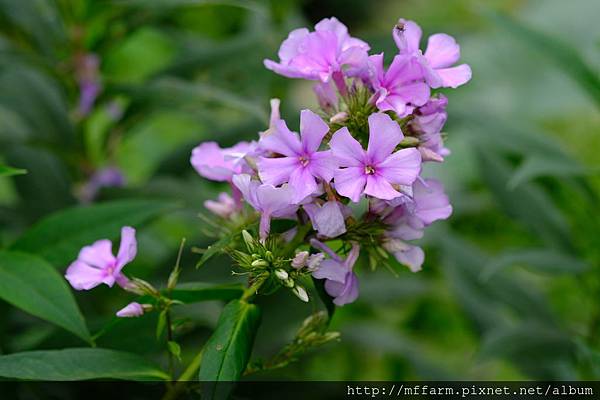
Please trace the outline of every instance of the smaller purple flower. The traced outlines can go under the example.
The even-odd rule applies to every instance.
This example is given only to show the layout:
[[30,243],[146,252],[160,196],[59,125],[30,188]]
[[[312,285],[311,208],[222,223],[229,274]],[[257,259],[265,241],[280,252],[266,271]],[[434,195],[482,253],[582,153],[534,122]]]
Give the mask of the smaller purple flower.
[[86,184],[81,189],[80,196],[82,203],[89,203],[94,200],[102,188],[109,187],[122,187],[125,185],[126,181],[124,176],[120,169],[116,167],[107,167],[99,170],[94,173]]
[[318,189],[317,178],[327,182],[331,181],[334,171],[337,167],[330,151],[318,151],[324,137],[329,130],[328,125],[316,114],[309,110],[302,110],[301,115],[300,128],[301,136],[289,130],[283,119],[277,122],[275,132],[260,139],[260,149],[284,156],[271,158],[260,157],[257,162],[260,178],[264,183],[276,186],[288,182],[290,188],[294,190],[293,202],[299,203]]
[[233,215],[239,210],[239,204],[228,194],[222,191],[219,195],[217,200],[206,200],[204,203],[205,208],[212,212],[212,213],[221,217],[225,219],[229,219]]
[[404,149],[394,152],[397,145],[402,141],[403,135],[399,126],[387,115],[383,113],[377,113],[369,116],[368,120],[369,128],[369,142],[366,152],[357,140],[353,138],[346,127],[340,129],[333,136],[330,142],[330,146],[341,167],[334,174],[335,189],[341,195],[349,198],[354,202],[358,202],[363,193],[384,200],[389,200],[403,195],[391,185],[411,185],[420,173],[421,159],[420,153],[414,148]]
[[251,155],[255,151],[256,143],[252,142],[241,142],[230,148],[222,148],[215,142],[205,142],[193,149],[191,159],[191,164],[201,176],[211,180],[224,182],[231,181],[233,175],[245,172],[250,172],[251,170],[245,160],[246,155]]
[[129,263],[135,258],[137,251],[137,242],[135,236],[135,229],[127,226],[122,228],[121,233],[121,241],[118,253],[116,257],[112,254],[112,241],[105,239],[96,241],[94,244],[82,248],[78,256],[77,260],[72,263],[67,270],[65,276],[73,288],[77,290],[89,290],[103,283],[111,287],[116,283],[122,287],[127,284],[128,280],[121,272],[124,266]]
[[441,94],[433,97],[423,106],[418,108],[414,113],[414,117],[409,123],[410,128],[417,134],[421,142],[418,148],[421,153],[423,161],[431,161],[442,162],[445,156],[449,156],[450,152],[444,145],[441,131],[447,119],[447,114],[446,110],[447,102],[447,98]]
[[342,74],[348,76],[357,76],[366,66],[369,47],[366,43],[349,35],[347,27],[335,18],[330,18],[322,20],[315,25],[315,32],[310,32],[305,28],[296,29],[291,32],[286,40],[282,43],[278,53],[280,59],[280,63],[270,60],[264,60],[265,67],[281,75],[291,78],[298,78],[328,82],[332,76],[334,80],[344,79]]
[[334,200],[332,201],[328,201],[323,204],[311,203],[303,205],[303,207],[310,219],[314,229],[318,232],[319,236],[327,238],[334,238],[346,232],[345,219],[349,214],[347,207]]
[[337,95],[331,81],[326,82],[318,82],[313,86],[313,90],[316,94],[319,105],[324,112],[330,113],[337,108],[338,104],[338,100]]
[[422,32],[418,24],[412,21],[400,19],[393,29],[393,36],[397,46],[401,55],[410,55],[424,61],[427,67],[427,71],[426,75],[427,81],[432,88],[447,87],[455,88],[466,83],[471,79],[472,73],[471,68],[467,64],[451,67],[460,59],[460,48],[453,37],[446,34],[438,33],[429,37],[427,47],[423,55],[419,48]]
[[117,311],[116,316],[119,317],[138,317],[144,314],[144,309],[142,305],[136,302],[131,302],[121,310]]
[[400,117],[404,117],[412,112],[416,106],[421,106],[425,104],[429,98],[430,94],[430,86],[425,82],[424,67],[417,57],[401,55],[395,56],[387,71],[384,70],[383,61],[383,54],[369,56],[369,63],[372,70],[371,84],[375,93],[375,104],[380,111],[384,111],[393,110]]
[[321,250],[328,254],[332,258],[321,261],[320,265],[312,274],[315,279],[326,279],[325,284],[325,289],[329,295],[334,298],[333,303],[340,306],[354,302],[357,298],[359,293],[359,287],[357,275],[352,271],[354,265],[358,259],[360,248],[357,243],[353,243],[350,251],[344,260],[340,257],[327,246],[315,239],[311,239],[312,246]]
[[78,82],[80,91],[80,95],[78,107],[78,111],[81,116],[86,116],[91,112],[95,102],[102,89],[99,70],[100,62],[99,57],[95,54],[89,53],[78,57],[76,72]]
[[295,219],[298,206],[293,203],[293,191],[287,186],[283,186],[278,188],[268,184],[262,184],[259,182],[251,179],[250,175],[243,174],[233,176],[233,183],[240,191],[247,202],[256,210],[260,213],[260,217],[259,232],[261,240],[266,240],[270,230],[270,222],[271,218]]

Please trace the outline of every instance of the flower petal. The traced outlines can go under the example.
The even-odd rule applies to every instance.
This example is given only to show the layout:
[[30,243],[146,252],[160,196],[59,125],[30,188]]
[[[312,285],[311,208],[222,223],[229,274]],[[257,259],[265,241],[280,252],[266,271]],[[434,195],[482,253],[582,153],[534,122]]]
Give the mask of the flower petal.
[[401,54],[409,54],[417,52],[419,49],[419,44],[422,34],[421,28],[415,22],[408,20],[400,19],[393,29],[393,38]]
[[310,154],[317,151],[324,137],[329,132],[329,126],[315,113],[309,110],[301,110],[300,125],[301,139],[303,147],[303,150]]
[[133,228],[128,226],[124,226],[121,231],[121,239],[120,246],[117,257],[117,262],[115,272],[120,272],[123,267],[127,264],[131,262],[136,257],[137,251],[137,243],[135,235],[137,231]]
[[355,167],[360,166],[364,166],[365,157],[366,153],[358,141],[354,139],[346,127],[344,127],[335,132],[329,144],[333,152],[333,156],[339,161],[340,166],[347,167],[351,166]]
[[402,264],[407,266],[412,272],[416,272],[420,271],[425,257],[423,250],[419,247],[410,245],[407,244],[407,248],[404,250],[395,252],[394,255],[398,261]]
[[402,194],[393,188],[391,184],[383,177],[378,175],[368,175],[366,181],[366,186],[364,192],[365,194],[381,199],[386,200],[390,200],[397,197],[401,196]]
[[346,232],[346,228],[343,214],[341,210],[340,205],[337,201],[329,201],[320,206],[313,203],[304,205],[303,207],[307,213],[315,230],[321,235],[328,238],[334,238]]
[[114,265],[116,260],[112,252],[112,244],[110,240],[104,239],[97,241],[91,245],[83,247],[80,251],[78,256],[78,260],[92,267],[99,269],[104,269]]
[[389,182],[393,184],[410,185],[413,183],[419,174],[421,169],[421,156],[418,150],[414,148],[409,148],[400,150],[390,156],[377,166],[377,172]]
[[424,224],[428,225],[435,221],[448,218],[452,212],[452,207],[446,194],[445,195],[443,185],[438,181],[433,179],[426,179],[426,185],[419,181],[416,181],[413,186],[413,194],[416,205],[415,210],[415,214]]
[[309,168],[301,166],[293,171],[289,179],[289,186],[293,191],[292,202],[296,204],[300,202],[305,198],[311,194],[317,189],[317,185],[316,181]]
[[339,306],[342,306],[353,302],[357,299],[359,291],[358,282],[357,276],[352,272],[348,272],[345,283],[343,284],[330,280],[326,281],[325,286],[326,291],[334,297],[333,303]]
[[364,190],[367,179],[363,167],[349,167],[342,169],[338,169],[334,174],[335,190],[341,195],[349,198],[354,202],[358,202]]
[[344,284],[348,271],[341,263],[336,261],[332,259],[326,259],[321,262],[319,268],[315,270],[312,274],[313,277],[317,279],[326,279]]
[[292,173],[297,169],[301,167],[297,157],[290,157],[270,158],[260,157],[257,162],[258,171],[261,181],[267,184],[277,186],[288,181]]
[[335,171],[338,167],[337,159],[333,156],[332,151],[323,151],[312,154],[308,167],[313,175],[322,179],[326,182],[330,182],[333,177]]
[[[74,289],[79,290],[88,290],[94,288],[102,283],[106,283],[105,280],[106,275],[104,270],[93,267],[80,260],[75,260],[68,268],[66,272],[65,277]],[[110,287],[113,285],[108,283]]]
[[451,66],[459,60],[460,56],[460,47],[452,36],[440,33],[429,36],[428,43],[424,56],[428,61],[430,66],[435,69],[444,68]]
[[441,79],[443,87],[448,87],[455,88],[462,85],[466,83],[470,80],[472,76],[472,72],[470,66],[466,64],[463,64],[458,66],[450,68],[440,69],[435,70]]
[[367,153],[369,162],[373,164],[377,164],[385,160],[394,151],[396,147],[402,140],[404,136],[399,125],[386,114],[382,113],[375,113],[368,116],[369,134],[369,139]]
[[297,134],[289,130],[284,120],[279,120],[275,122],[275,128],[272,134],[262,137],[259,142],[260,148],[264,150],[290,157],[300,155],[302,151],[302,146],[299,138]]

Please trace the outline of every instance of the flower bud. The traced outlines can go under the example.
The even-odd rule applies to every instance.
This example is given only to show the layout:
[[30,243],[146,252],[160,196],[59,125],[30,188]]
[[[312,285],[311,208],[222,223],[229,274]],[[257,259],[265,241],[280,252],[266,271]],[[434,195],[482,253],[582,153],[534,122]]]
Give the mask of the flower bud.
[[242,236],[245,243],[249,251],[251,252],[254,250],[255,246],[255,240],[247,230],[243,230],[242,232]]
[[269,266],[269,263],[266,261],[262,259],[260,259],[253,261],[251,264],[252,267],[265,267]]
[[348,113],[346,112],[339,112],[330,118],[330,123],[341,124],[345,122],[348,118]]
[[288,277],[287,279],[283,281],[284,285],[289,288],[293,288],[295,284],[295,283],[293,279]]
[[444,162],[444,158],[440,155],[432,150],[426,147],[420,146],[418,149],[421,155],[422,161]]
[[272,262],[274,259],[273,253],[271,251],[267,250],[266,252],[265,250],[265,259],[270,262]]
[[312,272],[316,270],[320,265],[323,260],[324,260],[325,256],[323,253],[312,254],[308,259],[307,264],[307,269]]
[[138,317],[144,314],[144,312],[148,306],[153,307],[150,305],[142,305],[136,302],[132,302],[117,312],[116,315],[119,317]]
[[277,278],[283,281],[287,280],[289,277],[288,273],[284,270],[282,269],[278,269],[274,271]]
[[309,252],[307,251],[301,251],[296,254],[291,263],[292,268],[300,269],[307,265],[308,260],[309,256]]
[[304,302],[308,302],[309,300],[309,298],[307,293],[305,289],[301,286],[297,285],[292,290],[297,297]]

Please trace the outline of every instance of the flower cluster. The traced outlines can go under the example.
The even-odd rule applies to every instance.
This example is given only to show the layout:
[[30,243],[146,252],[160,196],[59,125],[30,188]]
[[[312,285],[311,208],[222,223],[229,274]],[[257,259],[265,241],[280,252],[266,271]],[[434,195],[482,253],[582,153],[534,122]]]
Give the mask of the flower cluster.
[[[254,142],[242,142],[230,148],[222,148],[215,142],[202,143],[192,151],[191,163],[198,173],[205,178],[231,184],[232,195],[224,193],[205,203],[206,208],[222,219],[224,226],[251,227],[255,217],[258,237],[256,241],[244,230],[248,250],[233,249],[234,258],[240,267],[250,273],[251,283],[272,280],[290,288],[303,300],[307,300],[306,292],[298,282],[309,276],[324,281],[324,288],[338,306],[349,303],[358,298],[359,286],[354,267],[362,254],[374,265],[390,262],[392,258],[412,271],[419,271],[424,261],[424,252],[411,241],[422,237],[424,228],[435,221],[449,217],[452,208],[440,182],[421,177],[422,163],[443,161],[450,151],[444,147],[442,129],[447,118],[445,96],[431,91],[440,88],[455,88],[469,81],[472,72],[467,64],[455,66],[460,56],[459,46],[452,37],[445,34],[431,35],[424,53],[420,49],[421,30],[416,23],[402,19],[393,27],[392,36],[399,50],[386,69],[383,54],[369,55],[369,44],[350,36],[346,27],[334,17],[317,23],[313,32],[303,28],[292,31],[279,49],[279,61],[265,60],[266,68],[286,77],[316,81],[314,88],[320,107],[319,111],[301,110],[298,134],[290,129],[279,113],[279,100],[272,100],[270,125]],[[272,229],[272,220],[295,220],[284,229]]]

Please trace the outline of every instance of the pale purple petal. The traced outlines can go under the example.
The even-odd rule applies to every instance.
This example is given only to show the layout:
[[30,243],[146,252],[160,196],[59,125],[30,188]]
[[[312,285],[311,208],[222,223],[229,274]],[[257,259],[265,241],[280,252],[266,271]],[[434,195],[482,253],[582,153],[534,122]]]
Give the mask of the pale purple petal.
[[307,28],[300,28],[294,30],[290,32],[287,39],[283,41],[281,45],[279,50],[278,55],[282,63],[287,63],[294,57],[298,54],[302,42],[310,32]]
[[275,124],[275,128],[272,134],[264,136],[260,139],[259,145],[261,149],[286,156],[294,156],[302,154],[302,146],[299,138],[297,134],[289,130],[284,120],[278,120]]
[[[404,100],[404,102],[409,103],[415,106],[422,106],[427,102],[429,98],[431,93],[430,88],[426,83],[422,82],[413,82],[415,83],[405,84],[399,87],[394,91],[394,95],[398,96]],[[401,112],[397,114],[401,114]]]
[[448,218],[452,212],[452,207],[446,194],[442,185],[439,181],[431,179],[426,179],[426,185],[417,180],[413,187],[414,193],[414,197],[416,205],[415,210],[415,215],[427,225],[428,225],[435,221]]
[[226,181],[230,180],[233,174],[241,172],[241,166],[236,167],[234,160],[225,160],[223,151],[216,142],[205,142],[193,149],[191,159],[191,163],[198,173],[205,178],[217,181]]
[[341,166],[348,166],[356,167],[364,164],[366,153],[358,141],[354,139],[346,127],[344,127],[335,132],[329,144],[333,152],[333,156],[338,160]]
[[325,288],[328,294],[334,297],[333,303],[340,306],[354,302],[358,298],[359,289],[357,276],[352,272],[348,272],[344,284],[331,280],[327,280],[325,283]]
[[289,178],[289,186],[293,191],[292,202],[297,204],[301,202],[305,198],[310,195],[317,190],[317,183],[309,168],[300,166],[299,168],[295,169],[292,173]]
[[360,166],[358,167],[350,167],[337,170],[334,174],[335,190],[341,195],[350,198],[354,203],[359,201],[365,187],[367,179],[364,171],[364,167]]
[[326,259],[321,262],[319,268],[312,272],[312,276],[317,279],[325,279],[335,281],[340,283],[344,283],[348,270],[339,262],[335,260],[331,259]]
[[442,80],[442,87],[448,87],[455,88],[462,85],[466,83],[470,80],[472,76],[472,72],[470,66],[466,64],[463,64],[458,66],[450,68],[440,69],[435,70]]
[[131,262],[136,257],[137,251],[137,241],[135,235],[136,231],[133,227],[124,226],[121,231],[121,239],[120,246],[117,257],[117,261],[115,269],[115,272],[120,272],[123,267],[127,264]]
[[319,82],[313,86],[313,90],[317,97],[317,99],[321,108],[326,111],[330,111],[336,108],[338,101],[337,95],[332,81],[328,81],[326,82]]
[[346,76],[351,77],[362,76],[368,72],[369,65],[368,62],[369,57],[367,51],[362,48],[358,47],[350,47],[342,52],[339,57],[339,64],[344,66],[344,72]]
[[257,193],[256,191],[260,183],[252,180],[250,175],[245,174],[234,175],[232,181],[234,186],[239,190],[246,201],[254,208],[258,210],[260,206],[257,197]]
[[305,205],[303,206],[309,216],[314,229],[322,236],[330,238],[336,237],[346,232],[345,221],[340,205],[337,201],[329,201],[320,206],[313,203]]
[[121,317],[138,317],[144,314],[144,310],[141,304],[140,304],[136,302],[132,302],[116,313],[116,316]]
[[384,200],[389,200],[401,196],[401,193],[394,189],[392,186],[384,177],[376,175],[368,175],[366,181],[366,186],[364,190],[365,194]]
[[311,155],[309,164],[307,166],[310,170],[313,175],[322,179],[326,182],[330,182],[333,178],[335,170],[339,167],[336,159],[333,155],[332,151],[321,151]]
[[[75,260],[69,267],[66,272],[65,277],[74,289],[79,290],[89,290],[103,283],[106,279],[106,273],[101,269],[95,268],[79,260]],[[110,287],[113,285],[108,283]]]
[[407,245],[407,249],[403,251],[399,251],[394,253],[394,255],[398,261],[409,268],[412,272],[416,272],[420,271],[425,257],[423,250],[417,246]]
[[448,67],[456,63],[460,57],[460,48],[453,37],[449,35],[440,33],[429,36],[428,43],[424,56],[428,61],[430,66],[435,69],[444,68]]
[[419,49],[419,44],[422,34],[421,28],[415,22],[408,20],[400,19],[393,29],[393,38],[401,54],[411,54],[417,52]]
[[289,187],[283,187],[277,188],[271,185],[262,184],[256,190],[256,197],[259,204],[259,210],[264,213],[268,213],[274,216],[281,216],[288,215],[290,210],[295,208],[292,201],[293,193]]
[[237,211],[237,205],[233,198],[228,194],[223,192],[218,195],[218,200],[206,200],[204,203],[205,208],[206,208],[213,213],[223,218],[228,218]]
[[267,184],[277,186],[288,181],[293,172],[298,169],[301,169],[302,167],[297,157],[291,157],[269,158],[262,157],[258,159],[257,164],[259,175],[262,181]]
[[300,125],[301,139],[303,146],[303,150],[309,153],[313,153],[317,151],[323,139],[329,130],[329,126],[316,114],[309,110],[301,110]]
[[409,148],[400,150],[390,156],[377,166],[377,173],[384,177],[385,179],[394,184],[409,185],[413,183],[419,174],[421,169],[421,156],[418,150],[413,148]]
[[83,247],[80,251],[78,256],[78,260],[94,268],[103,269],[109,266],[115,266],[116,260],[112,252],[112,241],[105,239],[97,241],[91,245]]
[[386,114],[382,113],[375,113],[368,116],[369,134],[369,139],[367,153],[369,162],[375,164],[382,162],[393,152],[398,144],[402,141],[404,137],[399,125]]

